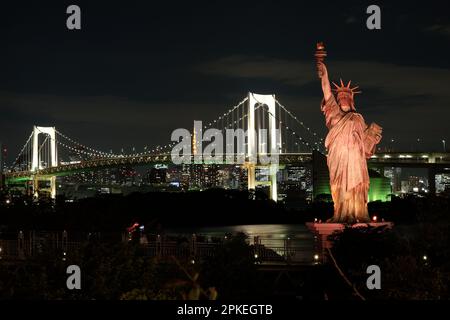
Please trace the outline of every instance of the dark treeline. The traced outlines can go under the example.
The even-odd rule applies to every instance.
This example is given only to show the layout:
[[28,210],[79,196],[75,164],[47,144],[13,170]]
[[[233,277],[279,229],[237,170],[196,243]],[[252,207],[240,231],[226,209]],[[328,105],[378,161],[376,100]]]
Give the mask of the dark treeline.
[[[281,203],[276,203],[268,199],[264,193],[232,190],[213,189],[200,192],[166,192],[134,193],[127,196],[115,195],[104,195],[92,198],[83,199],[73,202],[67,202],[61,196],[53,203],[44,200],[36,203],[22,198],[16,198],[7,206],[3,200],[0,209],[0,227],[11,231],[32,229],[49,230],[112,231],[121,231],[135,222],[145,225],[147,229],[183,226],[204,226],[248,224],[302,223],[316,219],[325,221],[332,216],[333,203],[324,201],[315,201],[301,210],[289,208]],[[430,196],[422,198],[411,196],[404,198],[393,197],[391,202],[369,202],[369,211],[372,216],[377,216],[378,220],[392,221],[397,224],[412,224],[428,219],[441,220],[449,215],[450,198]]]
[[[428,218],[408,227],[396,226],[391,230],[381,232],[367,228],[354,229],[348,228],[341,234],[335,236],[335,244],[332,250],[340,266],[366,299],[373,300],[450,300],[450,250],[449,246],[450,240],[450,218],[447,214],[446,220],[441,217],[437,220],[433,212],[429,212]],[[368,277],[367,266],[375,265],[380,268],[381,276],[381,290],[368,290],[366,283]]]
[[[279,297],[280,292],[289,292],[289,298],[301,296],[303,300],[331,299],[357,299],[331,263],[297,271],[293,279],[278,281],[278,274],[261,273],[254,263],[251,246],[245,240],[245,235],[238,235],[224,245],[213,257],[191,263],[145,257],[137,243],[116,241],[86,241],[79,251],[65,255],[44,251],[17,264],[0,264],[0,299],[215,299],[260,298]],[[449,269],[450,199],[442,197],[411,197],[393,198],[391,202],[369,204],[370,214],[395,223],[393,230],[380,233],[369,229],[348,229],[335,238],[334,254],[341,268],[356,288],[369,300],[449,299]],[[288,210],[281,204],[274,203],[261,194],[244,191],[209,190],[205,192],[132,194],[128,196],[103,196],[69,203],[60,198],[55,204],[44,202],[30,204],[22,199],[1,207],[0,226],[11,231],[21,229],[101,231],[123,231],[134,221],[144,224],[147,230],[176,226],[199,226],[254,223],[299,223],[317,218],[324,221],[331,216],[332,202],[315,202],[305,211]],[[83,272],[83,290],[75,292],[65,289],[66,267],[70,264],[78,264]],[[367,266],[376,264],[380,267],[382,275],[382,290],[375,291],[366,289]]]
[[54,230],[113,231],[123,230],[135,221],[150,227],[218,225],[250,223],[261,223],[273,221],[273,217],[281,217],[286,213],[283,207],[267,199],[263,194],[215,189],[201,192],[171,193],[167,192],[134,193],[127,196],[115,195],[104,195],[92,198],[83,199],[73,202],[66,202],[64,198],[58,198],[54,204],[44,200],[38,203],[26,202],[22,199],[18,199],[8,206],[1,207],[0,225],[6,226],[10,229],[27,229],[31,228],[47,230]]

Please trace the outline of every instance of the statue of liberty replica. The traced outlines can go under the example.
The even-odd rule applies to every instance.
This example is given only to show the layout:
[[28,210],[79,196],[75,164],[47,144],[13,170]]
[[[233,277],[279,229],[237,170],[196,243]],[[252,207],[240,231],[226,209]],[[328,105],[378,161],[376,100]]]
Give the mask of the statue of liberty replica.
[[360,222],[370,222],[367,206],[369,186],[370,181],[368,172],[367,161],[375,152],[376,146],[381,140],[382,128],[374,123],[367,125],[362,115],[355,110],[354,95],[361,92],[355,90],[359,87],[351,87],[351,80],[345,85],[341,79],[339,85],[333,82],[334,90],[332,90],[328,76],[328,72],[324,62],[326,54],[322,43],[318,43],[316,54],[318,75],[320,79],[324,97],[321,104],[321,110],[325,117],[326,126],[329,130],[324,144],[327,150],[327,161],[330,177],[330,185],[334,207],[334,216],[328,222],[352,224]]

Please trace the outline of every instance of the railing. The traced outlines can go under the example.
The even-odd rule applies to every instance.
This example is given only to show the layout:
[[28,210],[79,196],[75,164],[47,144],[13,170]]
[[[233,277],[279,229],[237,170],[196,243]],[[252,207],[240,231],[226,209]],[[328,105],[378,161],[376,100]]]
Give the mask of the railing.
[[[173,235],[140,235],[137,240],[144,256],[164,259],[173,257],[194,263],[199,260],[214,257],[220,249],[224,247],[230,239],[226,237],[213,239],[195,235],[187,236]],[[0,239],[0,262],[23,260],[45,254],[63,259],[79,251],[89,240],[69,239],[67,232],[53,233],[37,233],[31,232],[27,233],[19,232],[16,239]],[[257,263],[292,264],[299,264],[308,265],[314,263],[314,241],[298,240],[288,238],[284,239],[263,238],[256,236],[251,244],[249,240],[251,258]],[[127,242],[133,240],[124,234],[121,240]],[[119,242],[121,238],[117,237]]]

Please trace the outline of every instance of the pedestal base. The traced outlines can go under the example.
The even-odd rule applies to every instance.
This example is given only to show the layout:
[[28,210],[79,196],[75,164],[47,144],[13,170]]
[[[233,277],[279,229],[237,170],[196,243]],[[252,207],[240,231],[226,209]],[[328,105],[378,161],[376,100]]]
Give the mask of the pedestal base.
[[325,257],[324,253],[327,249],[331,249],[333,244],[328,238],[334,233],[339,233],[343,231],[346,227],[357,228],[385,228],[390,229],[394,226],[392,222],[379,222],[363,223],[359,223],[351,225],[347,225],[342,223],[323,223],[311,222],[306,224],[307,228],[314,233],[317,238],[319,247],[318,250],[322,252],[322,257]]

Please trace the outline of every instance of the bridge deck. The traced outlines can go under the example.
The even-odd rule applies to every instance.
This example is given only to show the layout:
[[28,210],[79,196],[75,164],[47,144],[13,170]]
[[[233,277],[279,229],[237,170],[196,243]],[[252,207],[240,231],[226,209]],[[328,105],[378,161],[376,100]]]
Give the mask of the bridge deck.
[[[42,177],[49,176],[62,176],[74,174],[78,172],[90,171],[103,168],[129,165],[133,166],[160,163],[172,163],[172,159],[170,154],[158,154],[156,155],[150,155],[131,157],[119,157],[94,159],[71,164],[63,164],[55,167],[45,168],[35,172],[25,171],[9,172],[5,174],[6,182],[18,182],[29,179],[32,175],[38,175]],[[440,169],[450,167],[450,153],[437,153],[409,152],[402,153],[396,152],[394,153],[379,153],[368,160],[369,166],[415,167],[432,168],[438,168]],[[288,153],[288,154],[278,154],[278,161],[280,165],[304,163],[309,163],[313,161],[313,153]],[[245,164],[240,157],[240,155],[235,154],[231,155],[224,155],[217,160],[200,162],[204,164],[216,164],[220,165]],[[194,164],[198,163],[192,158],[190,163]],[[227,159],[226,156],[232,156],[232,159]]]

